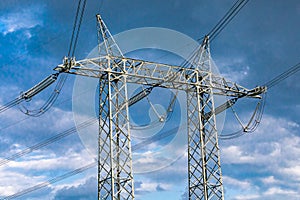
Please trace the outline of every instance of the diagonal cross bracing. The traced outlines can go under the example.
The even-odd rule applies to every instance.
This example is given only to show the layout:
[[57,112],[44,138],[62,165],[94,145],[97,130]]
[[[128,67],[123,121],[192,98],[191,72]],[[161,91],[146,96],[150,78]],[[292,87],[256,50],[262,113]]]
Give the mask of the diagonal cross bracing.
[[100,78],[99,85],[100,100],[99,105],[99,113],[100,117],[99,124],[99,169],[98,176],[99,181],[98,190],[98,199],[133,199],[134,195],[132,169],[131,147],[129,125],[128,113],[127,98],[127,89],[125,76],[121,75],[116,75],[108,72],[105,78]]

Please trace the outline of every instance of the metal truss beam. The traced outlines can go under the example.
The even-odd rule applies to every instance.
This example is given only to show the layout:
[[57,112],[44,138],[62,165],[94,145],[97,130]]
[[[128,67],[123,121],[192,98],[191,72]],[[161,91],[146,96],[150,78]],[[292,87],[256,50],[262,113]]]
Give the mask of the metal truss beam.
[[[123,58],[111,56],[102,56],[96,58],[86,59],[74,62],[74,64],[70,66],[65,64],[58,65],[54,70],[67,73],[72,74],[96,78],[100,78],[101,77],[109,72],[119,75],[127,75],[127,83],[133,83],[147,85],[155,85],[159,84],[160,87],[172,88],[186,91],[189,86],[200,86],[202,89],[211,88],[215,95],[220,95],[234,97],[248,96],[249,97],[257,97],[261,88],[255,88],[250,90],[224,78],[224,77],[202,69],[188,68],[146,61],[123,57]],[[119,70],[112,71],[110,67],[113,67]],[[204,81],[194,81],[198,79]]]

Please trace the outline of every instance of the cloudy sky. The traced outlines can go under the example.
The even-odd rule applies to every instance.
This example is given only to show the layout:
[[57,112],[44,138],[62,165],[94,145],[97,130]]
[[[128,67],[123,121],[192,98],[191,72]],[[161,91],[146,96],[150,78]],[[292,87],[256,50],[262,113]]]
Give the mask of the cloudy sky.
[[[220,140],[221,159],[225,196],[228,200],[251,199],[267,199],[278,200],[284,198],[293,200],[300,199],[300,89],[298,73],[270,89],[267,94],[264,116],[258,129],[253,133],[231,140]],[[0,198],[12,195],[33,186],[94,162],[94,158],[82,143],[77,133],[72,131],[74,125],[72,106],[72,94],[75,77],[70,75],[57,101],[49,111],[40,117],[28,117],[19,111],[20,105],[0,114]],[[300,2],[295,0],[269,0],[265,1],[251,0],[211,44],[211,54],[221,73],[226,77],[246,87],[251,88],[265,83],[299,62],[300,36],[299,22],[300,14]],[[68,0],[46,0],[40,1],[26,0],[1,0],[0,8],[0,104],[8,102],[53,72],[53,68],[62,62],[62,58],[67,55],[77,3],[70,4]],[[97,44],[95,14],[100,12],[113,35],[131,29],[145,27],[158,27],[171,29],[184,34],[195,40],[207,34],[233,4],[233,0],[216,1],[198,0],[181,1],[177,0],[154,1],[124,0],[88,0],[75,55],[77,59],[84,59]],[[142,168],[142,163],[151,163],[155,171],[135,174],[135,187],[136,199],[186,199],[187,176],[186,155],[184,151],[174,157],[167,155],[155,157],[152,148],[158,151],[161,146],[168,146],[175,137],[162,141],[151,143],[144,149],[137,145],[136,168]],[[18,199],[95,199],[97,195],[96,166],[81,173],[20,197]],[[180,64],[181,60],[176,56],[152,49],[128,54],[128,55],[161,62]],[[53,143],[8,162],[8,158],[57,134],[68,131],[73,133]],[[234,108],[245,123],[256,107],[244,100]],[[50,94],[51,88],[23,104],[33,109],[42,105]],[[222,135],[240,128],[229,109],[225,126]],[[166,125],[165,131],[174,129],[182,113],[180,109],[173,114],[170,125]],[[169,105],[157,98],[162,93],[158,90],[149,97],[155,104]],[[138,119],[139,115],[134,112],[131,117]],[[142,111],[137,106],[132,111]],[[141,107],[146,105],[146,101],[140,103]],[[150,111],[150,118],[156,114]],[[141,140],[136,131],[137,141]]]

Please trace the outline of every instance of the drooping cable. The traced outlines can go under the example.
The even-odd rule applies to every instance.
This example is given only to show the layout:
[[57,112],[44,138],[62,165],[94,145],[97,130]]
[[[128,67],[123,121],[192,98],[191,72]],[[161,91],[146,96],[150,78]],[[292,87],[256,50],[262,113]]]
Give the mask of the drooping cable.
[[265,106],[266,98],[267,94],[265,93],[263,93],[262,96],[262,98],[260,102],[258,102],[256,109],[256,113],[251,118],[245,128],[245,132],[250,133],[255,131],[260,123],[263,115]]
[[30,101],[32,97],[39,93],[48,87],[55,82],[58,76],[57,72],[56,74],[52,74],[44,79],[40,82],[26,91],[27,92],[22,92],[17,98],[11,101],[3,106],[0,107],[0,113],[1,113],[17,105],[26,100],[26,101]]
[[[254,112],[248,123],[244,126],[243,124],[239,118],[234,110],[233,111],[234,114],[237,119],[242,127],[239,131],[229,134],[221,134],[219,137],[224,140],[237,138],[247,133],[250,133],[255,131],[260,123],[263,115],[265,104],[266,97],[266,93],[263,93],[262,100],[258,103]],[[264,84],[269,89],[298,72],[300,69],[300,63],[298,63],[269,81]]]
[[[46,112],[51,108],[58,97],[66,81],[68,75],[66,74],[62,74],[59,78],[58,82],[56,86],[47,101],[38,109],[31,110],[27,108],[23,105],[20,108],[21,112],[29,116],[35,117],[39,117],[40,116]],[[70,44],[68,53],[68,57],[69,57],[71,53],[71,57],[74,57],[76,47],[80,30],[81,25],[83,17],[86,4],[86,0],[81,1],[82,0],[79,0],[77,8],[73,27]],[[78,21],[79,12],[80,14],[80,18]]]
[[238,131],[232,133],[226,134],[219,134],[219,138],[223,140],[227,140],[236,138],[241,136],[247,133],[251,133],[255,131],[260,123],[263,115],[265,104],[266,97],[266,93],[264,93],[262,94],[262,98],[257,104],[255,110],[251,116],[247,124],[245,126],[244,124],[238,116],[236,112],[232,106],[230,107],[236,119],[239,123],[241,127],[242,128]]
[[[83,95],[90,91],[91,90],[86,90],[77,95],[70,98],[66,98],[58,102],[57,101],[55,102],[57,103],[53,104],[57,106],[63,104],[70,101],[71,100],[75,98],[78,98]],[[19,119],[10,124],[5,125],[7,126],[2,126],[0,129],[0,133],[3,130],[16,125],[17,124],[29,119],[30,119],[30,116],[27,116],[21,119]]]
[[39,117],[40,116],[46,112],[52,107],[59,95],[64,85],[67,78],[67,76],[66,74],[62,74],[59,78],[58,82],[55,87],[49,98],[47,100],[39,109],[35,109],[31,110],[27,108],[23,105],[20,106],[20,111],[25,114],[29,116],[35,117]]

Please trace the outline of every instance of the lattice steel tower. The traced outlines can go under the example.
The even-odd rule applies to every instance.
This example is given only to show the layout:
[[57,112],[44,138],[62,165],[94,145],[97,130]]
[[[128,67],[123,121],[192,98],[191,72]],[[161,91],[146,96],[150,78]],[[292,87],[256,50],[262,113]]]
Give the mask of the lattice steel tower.
[[[99,57],[77,61],[68,57],[63,64],[59,65],[54,69],[61,72],[97,78],[99,79],[99,138],[98,167],[98,199],[134,199],[134,188],[132,166],[132,158],[129,119],[128,107],[131,105],[127,95],[127,83],[133,83],[151,87],[162,87],[185,91],[187,96],[188,152],[188,177],[189,199],[214,200],[224,199],[224,195],[218,141],[218,132],[216,126],[216,114],[231,106],[237,99],[243,97],[260,98],[260,94],[264,92],[266,88],[260,87],[249,90],[218,75],[213,73],[209,45],[209,38],[205,37],[202,43],[187,65],[183,67],[128,58],[124,57],[121,51],[100,16],[97,16],[99,43]],[[215,109],[214,100],[215,94],[233,98]]]

